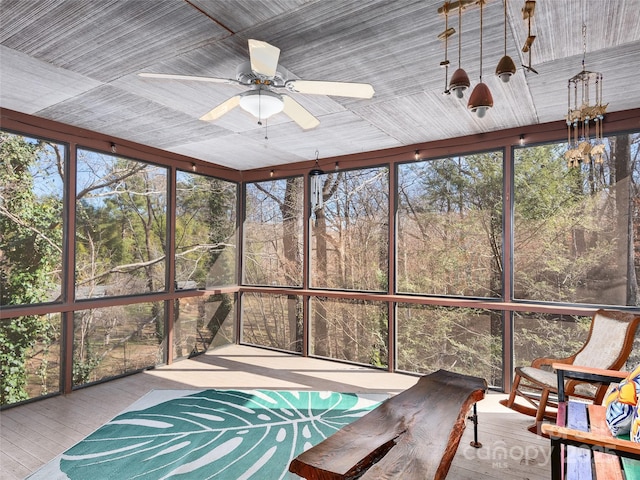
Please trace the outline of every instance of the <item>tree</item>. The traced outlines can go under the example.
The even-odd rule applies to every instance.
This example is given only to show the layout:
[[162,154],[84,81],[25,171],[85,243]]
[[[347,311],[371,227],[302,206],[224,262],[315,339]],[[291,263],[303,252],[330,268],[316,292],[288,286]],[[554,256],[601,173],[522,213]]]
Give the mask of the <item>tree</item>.
[[[51,196],[38,196],[34,191],[33,169],[37,165],[39,156],[44,154],[46,144],[42,142],[31,142],[22,137],[0,132],[0,188],[0,305],[15,305],[39,303],[47,300],[50,292],[55,287],[54,274],[60,270],[62,237],[62,202]],[[55,327],[45,318],[37,316],[23,316],[0,322],[0,376],[1,380],[0,403],[14,403],[28,398],[27,383],[27,362],[30,349],[38,343],[48,343],[55,337]],[[60,167],[63,156],[56,145],[48,145],[57,153]]]
[[[76,298],[125,295],[158,291],[165,289],[165,280],[167,217],[167,169],[149,163],[78,149],[76,209]],[[80,311],[74,313],[75,340],[74,349],[74,381],[83,383],[90,378],[100,378],[125,372],[129,368],[140,368],[139,361],[150,361],[157,364],[164,336],[164,310],[162,302],[150,302],[149,304]]]
[[[323,204],[313,212],[315,219],[312,225],[312,239],[315,243],[312,254],[312,282],[315,287],[327,288],[378,291],[385,291],[388,287],[388,214],[389,208],[388,185],[389,170],[383,167],[327,173],[323,178]],[[315,298],[312,300],[313,310],[313,352],[318,355],[383,366],[387,364],[388,340],[388,314],[386,306],[375,302],[343,301]]]
[[[232,284],[236,281],[236,224],[237,184],[211,177],[185,172],[177,172],[176,224],[176,240],[175,276],[177,288],[202,288]],[[186,327],[187,310],[192,303],[187,299],[175,300],[175,309],[176,333],[174,337],[178,356],[182,355],[180,342],[188,339],[193,335],[192,342],[189,346],[191,356],[201,353],[220,335],[224,338],[224,328],[234,307],[233,298],[229,295],[209,296],[207,301],[198,301],[197,311],[193,313],[194,325]],[[198,348],[198,339],[202,339],[202,350]]]
[[[245,230],[245,282],[250,284],[298,286],[302,284],[302,250],[303,186],[302,177],[290,177],[280,180],[251,183],[247,187]],[[302,352],[302,301],[298,295],[276,296],[245,295],[243,297],[245,339],[251,342],[265,341],[267,345],[277,348]],[[282,318],[287,325],[280,325]]]

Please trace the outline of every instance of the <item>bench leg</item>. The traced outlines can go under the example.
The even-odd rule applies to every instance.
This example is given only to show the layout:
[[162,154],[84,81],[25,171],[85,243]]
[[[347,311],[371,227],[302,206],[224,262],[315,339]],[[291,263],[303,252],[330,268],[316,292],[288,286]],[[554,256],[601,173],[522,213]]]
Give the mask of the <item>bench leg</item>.
[[475,402],[473,405],[473,414],[469,416],[468,415],[468,419],[472,420],[474,427],[474,439],[470,444],[472,447],[477,448],[481,448],[482,444],[478,441],[478,424],[477,405]]
[[562,456],[561,454],[562,446],[559,438],[551,438],[551,474],[552,472],[551,480],[562,480]]

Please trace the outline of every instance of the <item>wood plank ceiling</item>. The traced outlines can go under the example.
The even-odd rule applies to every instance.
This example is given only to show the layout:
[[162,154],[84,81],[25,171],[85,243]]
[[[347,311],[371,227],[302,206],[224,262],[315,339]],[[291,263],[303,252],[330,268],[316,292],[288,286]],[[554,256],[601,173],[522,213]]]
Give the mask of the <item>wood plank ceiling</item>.
[[[535,38],[531,62],[538,75],[521,68],[530,60],[521,50],[527,36],[527,24],[522,15],[523,0],[507,0],[507,51],[519,68],[510,83],[503,83],[493,74],[504,49],[503,0],[487,0],[484,8],[483,79],[492,91],[495,105],[481,120],[466,109],[467,100],[444,95],[445,73],[439,65],[444,58],[444,43],[437,37],[444,29],[444,16],[436,13],[443,0],[111,0],[89,2],[82,0],[2,0],[0,7],[0,106],[242,170],[314,159],[316,150],[322,158],[413,144],[563,119],[567,109],[567,80],[582,69],[583,47],[582,26],[586,25],[586,68],[604,73],[604,99],[610,112],[640,107],[640,0],[538,0],[531,28]],[[151,72],[235,78],[236,67],[248,58],[247,39],[265,40],[281,49],[280,64],[296,79],[370,82],[377,91],[371,100],[296,94],[290,94],[321,121],[319,127],[305,132],[281,112],[268,120],[268,140],[255,118],[238,108],[212,123],[199,121],[199,117],[228,98],[247,89],[232,85],[140,78],[138,72]],[[479,77],[480,8],[470,8],[462,15],[462,63],[475,87]],[[458,65],[458,34],[450,38],[448,56],[452,64],[449,76]],[[458,15],[450,16],[449,24],[457,30]]]

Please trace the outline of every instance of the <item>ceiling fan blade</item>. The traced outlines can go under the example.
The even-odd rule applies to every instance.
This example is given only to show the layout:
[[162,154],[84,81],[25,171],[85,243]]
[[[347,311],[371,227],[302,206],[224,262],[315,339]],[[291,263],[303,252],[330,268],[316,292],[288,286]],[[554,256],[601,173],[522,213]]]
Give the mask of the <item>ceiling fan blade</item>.
[[319,125],[319,120],[315,117],[291,97],[284,95],[282,95],[284,104],[283,112],[287,115],[301,127],[305,130],[312,129]]
[[207,121],[212,121],[216,120],[233,109],[239,105],[240,101],[241,95],[237,95],[230,98],[207,113],[200,118],[200,120]]
[[369,99],[373,96],[375,92],[373,88],[370,84],[362,83],[337,82],[325,81],[293,80],[286,82],[286,86],[290,91],[299,93],[338,96]]
[[175,80],[181,80],[194,81],[215,83],[236,84],[242,84],[236,80],[223,78],[207,77],[198,76],[182,75],[167,74],[147,73],[139,73],[138,76],[146,78],[153,78]]
[[249,41],[248,39],[251,68],[254,73],[268,78],[272,78],[275,76],[280,53],[280,49],[262,41],[250,39]]

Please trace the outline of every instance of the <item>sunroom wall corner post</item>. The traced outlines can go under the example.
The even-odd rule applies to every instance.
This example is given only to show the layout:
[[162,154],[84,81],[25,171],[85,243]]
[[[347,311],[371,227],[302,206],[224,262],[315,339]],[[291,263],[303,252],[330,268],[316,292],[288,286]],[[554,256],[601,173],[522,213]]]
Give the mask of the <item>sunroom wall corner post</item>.
[[[246,197],[247,193],[246,182],[243,178],[237,185],[236,206],[236,232],[237,237],[236,262],[236,286],[243,286],[245,277],[244,272],[245,263],[244,258],[245,243],[244,226],[246,218]],[[235,322],[234,343],[239,345],[242,341],[242,301],[243,293],[240,287],[236,293],[235,304]]]
[[[391,296],[397,293],[397,275],[396,246],[397,230],[396,226],[398,198],[397,184],[398,172],[398,164],[393,162],[388,165],[388,184],[389,192],[388,196],[389,200],[388,211],[388,268],[387,294]],[[388,314],[388,357],[387,361],[388,365],[388,371],[394,372],[396,368],[396,303],[390,300],[387,302]]]
[[[302,269],[303,272],[302,285],[303,290],[308,291],[311,284],[311,238],[312,218],[310,184],[310,178],[307,171],[303,176],[303,221],[307,228],[303,228],[303,253],[302,258],[303,262]],[[311,311],[310,313],[311,304],[309,295],[303,295],[302,322],[302,357],[308,357],[310,348],[310,327]]]
[[[513,278],[514,274],[513,267],[513,246],[514,234],[513,230],[514,220],[514,201],[513,197],[514,179],[514,165],[515,149],[514,145],[506,145],[503,150],[503,266],[503,301],[509,304],[513,303]],[[514,346],[513,337],[514,319],[512,310],[504,310],[503,315],[503,359],[502,371],[503,383],[503,389],[506,393],[510,392],[513,379],[514,359]]]
[[167,197],[167,224],[166,229],[167,243],[166,241],[165,280],[166,289],[171,294],[172,298],[165,300],[164,316],[165,330],[165,350],[163,354],[165,362],[169,366],[173,361],[173,348],[174,338],[175,316],[176,311],[175,302],[178,301],[174,296],[176,292],[175,258],[176,250],[175,242],[176,226],[176,219],[177,171],[174,165],[168,168]]
[[[75,238],[76,218],[77,150],[79,146],[75,143],[69,143],[67,146],[63,192],[64,197],[63,214],[63,223],[64,227],[63,234],[63,259],[62,286],[63,304],[75,304],[75,263],[76,243]],[[61,363],[60,389],[63,394],[70,394],[73,388],[73,362],[74,340],[74,310],[61,312],[62,332],[60,359]]]

